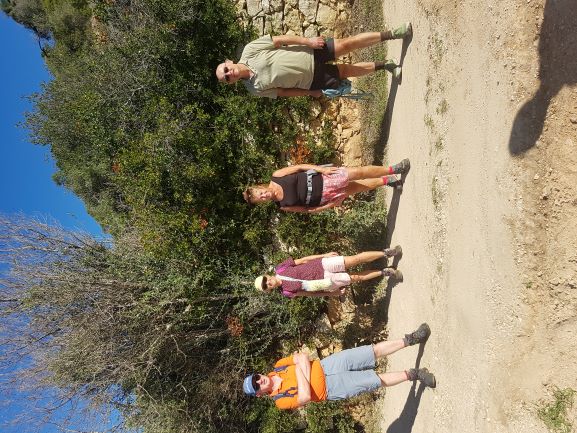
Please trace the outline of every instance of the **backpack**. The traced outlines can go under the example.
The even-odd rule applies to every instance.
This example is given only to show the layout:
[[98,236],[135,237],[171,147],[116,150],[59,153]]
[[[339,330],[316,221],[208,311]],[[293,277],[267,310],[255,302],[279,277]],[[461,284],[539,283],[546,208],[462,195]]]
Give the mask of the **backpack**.
[[[293,397],[298,393],[297,388],[298,387],[291,387],[285,391],[274,396],[272,396],[273,401],[275,401],[281,398],[288,397]],[[288,366],[283,366],[281,367],[277,367],[272,371],[277,372],[284,371]],[[292,394],[291,391],[296,391]]]
[[338,89],[323,89],[322,91],[323,95],[331,99],[342,97],[357,100],[366,99],[370,99],[375,96],[371,93],[352,89],[352,82],[347,79],[341,79]]

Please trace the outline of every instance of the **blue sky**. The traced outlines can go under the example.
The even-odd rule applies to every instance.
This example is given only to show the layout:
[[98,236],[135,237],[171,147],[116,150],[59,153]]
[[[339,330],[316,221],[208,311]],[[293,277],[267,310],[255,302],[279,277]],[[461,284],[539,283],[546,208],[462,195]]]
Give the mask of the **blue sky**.
[[[36,40],[33,34],[0,13],[0,74],[1,78],[0,93],[0,213],[14,213],[19,212],[32,216],[38,215],[53,218],[65,227],[87,231],[97,236],[102,236],[102,231],[96,222],[87,214],[82,201],[69,191],[56,185],[52,180],[52,175],[56,169],[48,147],[35,146],[27,142],[27,132],[16,125],[24,119],[23,113],[31,108],[25,97],[40,90],[40,83],[50,80],[50,76],[44,65]],[[20,395],[13,403],[6,405],[6,395],[1,398],[4,404],[0,406],[0,430],[4,433],[22,433],[30,430],[26,425],[2,426],[4,422],[14,419],[15,415],[25,409],[26,395]],[[47,426],[42,429],[43,433],[58,431],[55,427]],[[61,417],[67,417],[66,408],[61,412]],[[78,426],[88,428],[79,419]]]
[[30,215],[38,214],[52,216],[67,228],[78,228],[94,234],[101,234],[100,226],[87,214],[83,203],[73,193],[55,184],[51,177],[56,170],[54,162],[51,158],[49,148],[33,145],[27,142],[27,132],[16,125],[24,119],[23,113],[31,108],[25,97],[40,90],[40,83],[50,80],[50,76],[43,62],[38,45],[32,33],[0,13],[0,38],[2,42],[0,50],[0,73],[1,79],[0,90],[0,212],[6,213],[21,212]]

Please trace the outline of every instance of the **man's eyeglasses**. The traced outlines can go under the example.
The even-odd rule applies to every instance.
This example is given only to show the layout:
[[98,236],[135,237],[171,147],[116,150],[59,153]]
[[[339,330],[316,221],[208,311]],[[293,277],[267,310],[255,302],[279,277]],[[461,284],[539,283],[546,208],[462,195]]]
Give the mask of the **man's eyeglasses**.
[[259,379],[260,381],[260,374],[254,374],[252,378],[252,385],[255,392],[259,391],[260,387],[260,385],[258,382]]
[[225,74],[228,74],[230,70],[226,65],[224,68],[223,66],[223,71],[225,75],[224,76],[225,81],[229,82],[229,76]]

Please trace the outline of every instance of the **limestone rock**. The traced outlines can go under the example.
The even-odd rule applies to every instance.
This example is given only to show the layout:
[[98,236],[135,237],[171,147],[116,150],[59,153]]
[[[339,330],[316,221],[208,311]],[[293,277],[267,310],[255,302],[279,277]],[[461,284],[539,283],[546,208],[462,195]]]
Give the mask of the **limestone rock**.
[[310,111],[310,117],[313,118],[318,118],[321,113],[322,113],[323,109],[321,102],[317,99],[316,99],[312,101],[311,100]]
[[247,0],[246,3],[247,11],[249,16],[253,17],[262,12],[263,8],[261,2],[261,0]]
[[319,35],[318,28],[316,25],[312,24],[311,25],[307,27],[304,31],[304,36],[307,37],[315,37]]
[[316,18],[317,23],[323,27],[329,29],[333,29],[337,15],[337,11],[327,5],[319,4],[317,13]]
[[323,314],[315,323],[315,327],[316,331],[313,341],[317,349],[322,349],[328,347],[331,343],[332,338],[333,334],[332,326],[327,315]]
[[282,11],[284,6],[283,4],[283,0],[261,0],[262,2],[262,6],[265,13],[269,13],[280,12]]
[[316,21],[317,11],[319,4],[318,0],[299,0],[299,7],[301,11],[307,20],[312,23]]
[[362,165],[361,139],[361,135],[355,135],[345,142],[345,157],[343,161],[343,166],[358,166]]
[[341,320],[341,315],[340,302],[338,298],[329,298],[327,305],[328,307],[328,311],[327,315],[329,320],[331,324],[335,324]]
[[297,34],[300,34],[302,31],[302,23],[303,17],[301,13],[298,9],[289,9],[285,8],[285,12],[284,23],[287,28],[293,31]]

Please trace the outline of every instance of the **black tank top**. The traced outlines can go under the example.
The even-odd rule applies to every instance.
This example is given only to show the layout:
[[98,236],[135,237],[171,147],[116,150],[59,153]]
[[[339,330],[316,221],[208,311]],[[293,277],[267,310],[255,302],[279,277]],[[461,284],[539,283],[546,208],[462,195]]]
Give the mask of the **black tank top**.
[[273,176],[271,180],[281,186],[283,190],[283,198],[280,202],[276,202],[278,207],[295,206],[299,206],[314,207],[319,205],[322,197],[323,182],[322,175],[319,173],[313,175],[312,190],[312,194],[309,206],[306,205],[307,185],[307,172],[300,172],[280,177],[275,177]]

